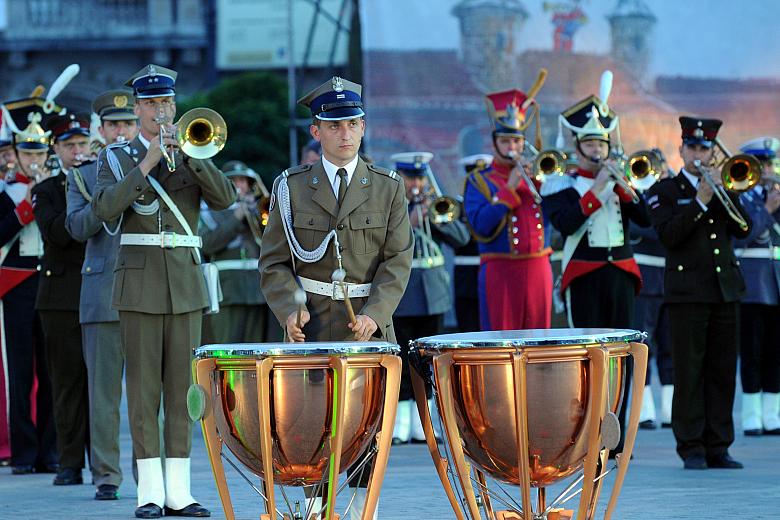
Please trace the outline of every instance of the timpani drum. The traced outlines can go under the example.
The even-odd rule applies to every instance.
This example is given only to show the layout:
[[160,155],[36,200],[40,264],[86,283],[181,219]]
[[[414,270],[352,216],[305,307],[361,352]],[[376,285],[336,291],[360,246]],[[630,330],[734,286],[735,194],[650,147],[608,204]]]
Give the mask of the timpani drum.
[[[224,445],[243,466],[263,480],[262,492],[266,510],[261,519],[291,518],[339,518],[335,502],[339,487],[339,474],[370,472],[363,519],[372,518],[385,470],[391,440],[400,381],[401,364],[397,345],[378,342],[356,342],[324,343],[301,343],[210,345],[197,348],[193,365],[195,383],[190,391],[188,404],[192,418],[201,420],[210,460],[227,519],[235,518],[222,462]],[[315,493],[326,498],[320,511],[307,510],[304,517],[299,505],[288,502],[285,486],[319,486]],[[275,491],[277,485],[282,493],[283,502]]]
[[[646,335],[632,330],[593,329],[551,329],[545,330],[501,331],[443,335],[411,341],[412,380],[429,450],[447,495],[458,519],[534,520],[568,518],[566,511],[557,507],[573,495],[573,489],[582,483],[582,493],[576,519],[593,519],[603,477],[608,472],[607,455],[620,441],[620,427],[616,416],[626,392],[626,365],[630,356],[634,357],[633,392],[623,451],[616,458],[617,476],[604,518],[610,518],[626,472],[638,426],[647,361],[647,347],[641,343]],[[441,419],[444,440],[443,453],[437,445],[431,415],[425,399],[425,385],[433,386],[437,411]],[[570,477],[575,481],[548,504],[546,488]],[[508,501],[501,485],[519,486],[521,502]],[[532,504],[531,489],[537,488],[538,500]]]

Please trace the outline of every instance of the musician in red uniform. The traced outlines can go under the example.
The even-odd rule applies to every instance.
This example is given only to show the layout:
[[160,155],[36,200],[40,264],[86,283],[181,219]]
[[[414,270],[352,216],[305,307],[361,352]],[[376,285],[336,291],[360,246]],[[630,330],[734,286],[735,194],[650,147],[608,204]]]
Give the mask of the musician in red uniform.
[[480,325],[482,330],[511,330],[537,328],[549,328],[551,316],[552,275],[549,259],[551,249],[545,245],[544,224],[537,182],[532,180],[526,160],[518,161],[525,146],[525,132],[538,110],[529,113],[529,107],[536,108],[533,97],[516,89],[487,95],[488,112],[493,123],[494,160],[488,168],[469,174],[465,187],[464,207],[472,235],[478,241],[480,257],[479,285]]

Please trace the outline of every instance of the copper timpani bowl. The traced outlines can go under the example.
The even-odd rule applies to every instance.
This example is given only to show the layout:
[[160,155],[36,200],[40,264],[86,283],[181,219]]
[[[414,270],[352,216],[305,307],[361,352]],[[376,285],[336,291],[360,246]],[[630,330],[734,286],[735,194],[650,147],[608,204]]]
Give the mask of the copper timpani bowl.
[[[335,419],[339,403],[337,395],[344,393],[342,440],[338,473],[342,473],[353,465],[373,441],[379,428],[385,400],[386,372],[381,363],[382,356],[396,354],[399,349],[397,345],[377,342],[308,343],[301,346],[289,343],[267,344],[207,345],[196,350],[196,358],[214,360],[208,393],[218,433],[223,443],[251,471],[266,481],[261,445],[261,436],[265,424],[269,424],[273,464],[273,483],[298,486],[320,483],[333,457],[330,448],[335,431]],[[269,410],[263,413],[257,384],[260,364],[271,357],[268,394]],[[344,388],[340,389],[334,360],[343,360],[346,371]]]
[[[616,454],[616,478],[604,518],[610,518],[626,474],[638,426],[647,360],[647,347],[641,343],[646,334],[631,330],[597,329],[552,329],[544,330],[502,331],[443,335],[411,341],[412,383],[428,447],[446,494],[458,520],[486,518],[508,520],[565,517],[558,507],[580,493],[577,519],[592,519],[607,469],[607,453],[619,444],[621,427],[616,416],[627,389],[627,363],[631,357],[634,363],[631,415],[626,422],[625,441],[621,452]],[[435,405],[442,422],[443,451],[437,444],[431,413],[425,400],[427,385],[435,390]],[[497,493],[488,480],[520,487],[521,503],[506,502],[506,492]],[[573,482],[548,504],[546,488],[572,475]],[[536,487],[538,498],[535,505],[531,498],[531,489]],[[570,496],[566,495],[580,483],[583,488]],[[502,512],[493,508],[500,505],[509,507]]]

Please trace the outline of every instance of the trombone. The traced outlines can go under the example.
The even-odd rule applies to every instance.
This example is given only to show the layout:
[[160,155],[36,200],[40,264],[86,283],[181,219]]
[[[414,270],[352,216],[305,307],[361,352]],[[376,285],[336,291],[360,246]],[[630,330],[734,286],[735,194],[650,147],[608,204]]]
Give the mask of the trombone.
[[712,189],[713,193],[723,206],[728,214],[739,226],[743,231],[748,229],[748,224],[726,192],[727,189],[737,193],[745,192],[755,186],[761,179],[761,166],[757,158],[748,154],[732,155],[719,138],[714,139],[715,146],[724,154],[724,159],[721,163],[721,185],[716,185],[711,176],[710,169],[703,166],[700,160],[695,160],[694,165],[703,179]]
[[[514,161],[515,165],[519,172],[521,177],[528,187],[536,204],[541,204],[542,198],[532,180],[527,174],[523,165],[520,161],[520,159],[523,155],[518,156],[517,152],[510,150],[508,156]],[[533,154],[536,148],[526,143],[527,148],[529,145],[528,154]],[[534,156],[539,156],[538,151]],[[524,153],[526,149],[524,146]]]
[[429,203],[428,212],[433,223],[438,224],[450,223],[459,218],[460,214],[460,206],[454,198],[443,195],[441,190],[432,171],[429,167],[425,169],[429,184],[433,193],[433,200]]
[[[227,135],[227,126],[221,115],[215,111],[208,108],[195,108],[186,112],[175,125],[176,131],[174,136],[181,151],[186,155],[195,159],[207,159],[216,155],[225,146]],[[169,171],[172,172],[176,170],[175,152],[166,148],[163,141],[166,133],[165,125],[170,123],[171,117],[166,112],[165,107],[161,106],[158,117],[154,121],[160,125],[160,146]]]
[[631,186],[641,191],[645,191],[658,181],[663,173],[663,159],[657,150],[642,150],[632,154],[627,158],[625,172]]
[[529,159],[533,164],[532,172],[535,179],[543,183],[549,175],[565,175],[567,168],[567,162],[568,158],[565,152],[555,149],[548,149],[540,151],[530,143],[526,142],[523,152],[523,155]]
[[[622,150],[612,150],[606,159],[598,159],[599,166],[607,168],[613,181],[624,191],[630,195],[633,203],[637,203],[640,199],[638,195],[626,179],[626,172],[628,167],[629,157],[625,156]],[[607,162],[610,158],[617,162],[617,166],[613,166],[611,163]]]

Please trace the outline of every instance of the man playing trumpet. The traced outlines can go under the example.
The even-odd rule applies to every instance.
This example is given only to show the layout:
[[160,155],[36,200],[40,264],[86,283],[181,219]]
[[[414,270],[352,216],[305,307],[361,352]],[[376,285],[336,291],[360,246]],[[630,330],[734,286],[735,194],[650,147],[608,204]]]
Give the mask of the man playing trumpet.
[[[214,209],[225,209],[235,201],[235,191],[229,180],[207,159],[195,159],[177,151],[178,143],[173,137],[175,128],[169,124],[175,114],[175,71],[149,64],[132,76],[126,84],[132,88],[136,99],[135,114],[139,117],[140,133],[131,143],[116,143],[106,148],[99,158],[98,181],[93,202],[95,214],[114,228],[118,219],[122,234],[114,275],[112,307],[119,311],[120,329],[126,353],[126,376],[130,425],[138,472],[138,507],[134,513],[140,518],[167,516],[209,516],[209,511],[196,502],[190,493],[191,422],[187,413],[186,398],[191,381],[190,359],[193,349],[200,345],[202,313],[208,302],[206,285],[201,270],[200,237],[196,235],[201,197]],[[158,417],[162,393],[164,401],[165,478],[161,461]],[[166,116],[165,129],[158,118],[162,112]]]

